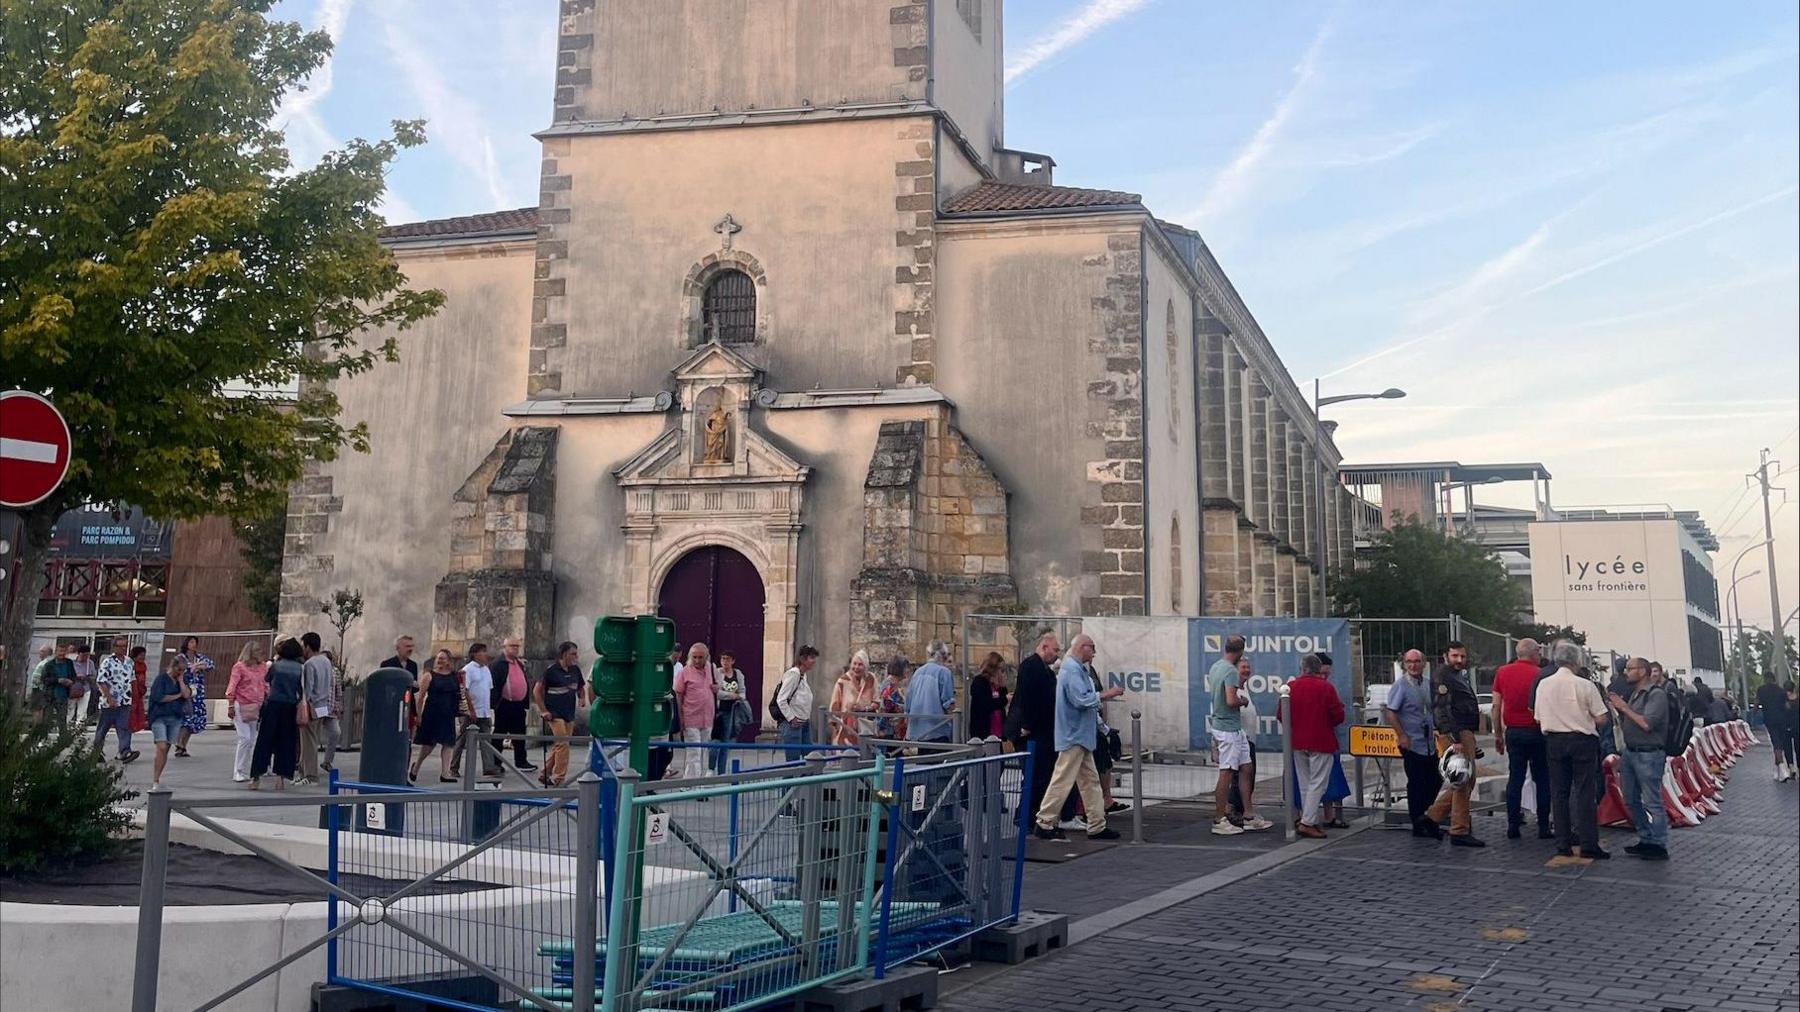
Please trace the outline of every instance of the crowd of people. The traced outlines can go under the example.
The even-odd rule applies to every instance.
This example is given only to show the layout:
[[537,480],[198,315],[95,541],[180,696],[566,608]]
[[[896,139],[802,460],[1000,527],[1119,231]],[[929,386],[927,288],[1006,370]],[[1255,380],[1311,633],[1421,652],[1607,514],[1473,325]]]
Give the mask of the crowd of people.
[[[780,746],[797,758],[815,741],[815,731],[839,747],[872,739],[893,750],[950,743],[965,709],[967,736],[1000,738],[1011,752],[1037,747],[1026,802],[1038,837],[1061,840],[1069,830],[1112,840],[1106,817],[1129,808],[1112,797],[1110,767],[1122,750],[1105,710],[1124,690],[1104,687],[1093,663],[1095,641],[1079,634],[1064,654],[1056,632],[1045,631],[1013,672],[1000,653],[989,653],[960,695],[947,643],[933,641],[916,669],[903,656],[888,659],[878,679],[867,651],[857,651],[840,668],[816,729],[812,677],[820,651],[802,646],[771,692],[768,711]],[[1578,644],[1523,639],[1493,678],[1493,750],[1507,761],[1506,836],[1519,840],[1531,809],[1538,838],[1556,841],[1558,854],[1603,859],[1596,819],[1605,756],[1618,754],[1624,796],[1640,839],[1626,851],[1647,860],[1666,860],[1668,823],[1660,798],[1664,759],[1684,752],[1696,721],[1715,724],[1738,718],[1737,701],[1699,680],[1686,687],[1654,661],[1631,657],[1605,682]],[[384,666],[410,675],[411,783],[435,750],[441,784],[460,781],[466,731],[505,736],[481,747],[481,777],[498,778],[504,748],[510,744],[514,767],[546,786],[561,786],[570,775],[570,738],[579,734],[591,697],[575,642],[564,642],[536,680],[528,677],[519,637],[504,638],[498,658],[481,641],[470,644],[460,661],[447,649],[437,649],[421,672],[412,636],[400,636]],[[111,736],[117,763],[136,761],[133,734],[149,730],[155,751],[153,783],[160,785],[168,760],[188,757],[191,738],[207,730],[207,681],[215,665],[190,635],[151,679],[143,649],[118,636],[97,662],[87,645],[43,647],[31,680],[47,712],[58,722],[93,723],[97,753]],[[258,790],[272,772],[275,788],[313,783],[330,770],[341,739],[341,680],[316,631],[276,642],[271,659],[253,642],[236,658],[222,694],[236,737],[232,780]],[[1431,668],[1422,650],[1407,650],[1380,707],[1401,754],[1412,833],[1480,848],[1470,817],[1483,717],[1463,644],[1451,642]],[[724,774],[727,752],[704,743],[752,743],[759,731],[747,680],[731,650],[696,642],[671,654],[669,739],[684,745],[653,752],[650,777]],[[1350,792],[1337,748],[1346,708],[1332,684],[1329,654],[1305,655],[1289,687],[1295,831],[1311,839],[1345,828],[1341,804]],[[1273,828],[1256,810],[1256,714],[1243,638],[1233,635],[1206,675],[1207,727],[1218,769],[1211,832],[1227,836]],[[1795,780],[1800,697],[1769,675],[1755,695],[1773,750],[1776,780]],[[541,769],[529,761],[527,726],[534,710],[550,744]]]

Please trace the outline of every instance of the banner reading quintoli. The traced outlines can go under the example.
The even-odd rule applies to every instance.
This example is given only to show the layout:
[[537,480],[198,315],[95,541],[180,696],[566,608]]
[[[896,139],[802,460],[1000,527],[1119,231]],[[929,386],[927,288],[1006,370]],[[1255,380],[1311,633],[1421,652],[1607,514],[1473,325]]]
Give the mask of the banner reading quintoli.
[[[1189,737],[1191,749],[1205,749],[1210,745],[1205,723],[1212,704],[1206,674],[1222,654],[1225,639],[1233,633],[1244,637],[1253,672],[1248,687],[1259,718],[1256,728],[1247,728],[1259,750],[1279,751],[1281,743],[1277,712],[1278,687],[1299,674],[1302,655],[1321,651],[1331,655],[1334,662],[1331,679],[1347,709],[1350,705],[1352,681],[1348,620],[1228,617],[1190,619]],[[1339,729],[1340,749],[1347,748],[1348,713],[1346,724]]]

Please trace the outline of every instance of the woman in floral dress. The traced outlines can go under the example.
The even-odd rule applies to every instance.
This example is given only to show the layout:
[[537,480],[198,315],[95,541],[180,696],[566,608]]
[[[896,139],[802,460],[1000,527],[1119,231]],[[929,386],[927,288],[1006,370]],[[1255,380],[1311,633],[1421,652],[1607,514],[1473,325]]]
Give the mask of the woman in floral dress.
[[878,692],[878,708],[884,716],[878,720],[878,733],[880,737],[893,740],[903,740],[906,734],[905,701],[906,668],[903,660],[897,657],[890,659],[885,671],[886,676]]
[[189,757],[187,746],[191,736],[206,730],[207,714],[205,702],[205,688],[206,676],[214,669],[214,662],[206,655],[199,651],[199,638],[191,635],[184,638],[180,652],[185,664],[182,680],[191,690],[192,697],[189,711],[184,718],[174,754],[178,757]]

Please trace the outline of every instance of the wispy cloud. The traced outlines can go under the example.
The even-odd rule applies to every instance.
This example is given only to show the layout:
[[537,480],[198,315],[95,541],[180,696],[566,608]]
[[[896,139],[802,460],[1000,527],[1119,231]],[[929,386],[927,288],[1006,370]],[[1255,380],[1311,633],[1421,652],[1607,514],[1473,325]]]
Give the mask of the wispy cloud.
[[1029,43],[1005,67],[1004,80],[1009,83],[1026,74],[1114,22],[1148,6],[1153,0],[1089,0],[1081,8]]
[[1315,164],[1325,168],[1353,168],[1380,164],[1402,157],[1442,131],[1442,124],[1428,124],[1385,138],[1373,139],[1367,149],[1346,151],[1342,153],[1328,154],[1316,160]]
[[1531,234],[1478,266],[1459,282],[1415,304],[1407,313],[1408,329],[1417,329],[1415,335],[1393,343],[1322,375],[1321,379],[1333,378],[1418,345],[1461,335],[1505,303],[1496,293],[1507,281],[1525,271],[1534,261],[1549,239],[1553,226],[1566,212],[1540,224]]
[[1321,53],[1331,30],[1331,21],[1321,24],[1308,47],[1293,69],[1292,82],[1278,100],[1270,114],[1228,164],[1222,169],[1193,213],[1192,218],[1204,222],[1227,213],[1240,202],[1250,189],[1316,76]]
[[353,0],[320,0],[318,28],[333,40],[334,50],[306,80],[303,87],[286,93],[276,118],[284,123],[291,154],[296,165],[302,167],[310,165],[325,153],[338,147],[338,139],[325,125],[317,107],[332,89],[335,53],[344,36]]
[[420,44],[395,16],[395,12],[383,8],[386,46],[406,81],[423,105],[429,135],[435,143],[440,143],[455,162],[485,188],[490,205],[496,208],[513,207],[518,201],[509,195],[505,179],[498,166],[491,137],[478,107],[449,83],[440,70],[438,57]]
[[1518,298],[1525,298],[1551,289],[1666,243],[1744,214],[1755,209],[1800,193],[1800,186],[1791,185],[1728,209],[1715,213],[1695,222],[1661,232],[1616,252],[1560,274],[1521,293]]

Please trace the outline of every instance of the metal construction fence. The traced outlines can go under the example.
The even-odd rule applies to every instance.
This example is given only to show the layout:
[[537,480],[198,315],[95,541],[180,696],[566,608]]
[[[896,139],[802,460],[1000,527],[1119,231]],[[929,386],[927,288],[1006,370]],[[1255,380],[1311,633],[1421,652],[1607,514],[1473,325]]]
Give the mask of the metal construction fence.
[[[306,980],[445,1008],[658,1009],[727,1012],[765,1004],[856,972],[884,973],[1019,916],[1026,789],[1034,755],[1006,752],[996,740],[952,746],[865,739],[858,748],[818,747],[796,762],[781,748],[725,748],[728,774],[644,782],[611,756],[625,744],[588,740],[589,765],[569,787],[532,785],[493,748],[504,735],[468,731],[463,743],[496,759],[502,783],[478,783],[476,756],[465,754],[461,787],[445,790],[330,779],[327,795],[188,800],[158,789],[149,801],[133,1012],[177,1005],[207,1009],[293,981],[270,978],[303,958],[324,961]],[[263,860],[325,900],[318,936],[286,940],[283,955],[265,966],[243,965],[244,979],[203,1001],[185,978],[158,1002],[164,874],[174,814]],[[253,831],[211,809],[316,807],[323,854],[297,858],[293,842],[263,843]]]
[[996,739],[974,747],[894,760],[892,803],[885,808],[885,844],[877,896],[879,921],[873,958],[877,978],[895,967],[956,944],[985,929],[1015,920],[1019,914],[1028,817],[1022,798],[1026,798],[1036,752],[1004,752]]
[[[132,1005],[133,1012],[151,1012],[177,1004],[159,1001],[164,895],[172,815],[178,814],[272,866],[278,872],[316,889],[326,902],[326,929],[315,938],[284,941],[282,956],[192,1008],[213,1009],[325,946],[325,982],[386,995],[426,1000],[448,1008],[491,1009],[503,999],[529,1008],[558,1009],[536,993],[549,979],[528,962],[544,937],[592,937],[598,896],[599,780],[591,777],[566,790],[447,792],[340,782],[333,776],[330,796],[176,800],[168,789],[153,789],[148,796]],[[251,807],[316,807],[323,812],[328,853],[323,871],[308,870],[218,815]],[[474,804],[504,807],[506,816],[483,834],[466,823]]]
[[590,973],[601,976],[603,1007],[614,1012],[674,1008],[721,1012],[764,1004],[855,972],[867,966],[872,921],[871,904],[884,758],[832,771],[818,753],[803,776],[772,770],[715,783],[639,783],[630,771],[621,776],[616,837],[620,848],[615,860],[607,933],[594,954],[581,945],[547,952],[562,970],[565,957],[573,994],[591,986]]
[[1401,657],[1411,649],[1421,650],[1432,663],[1455,637],[1453,618],[1437,618],[1353,618],[1350,623],[1356,665],[1353,670],[1355,695],[1358,700],[1369,700],[1372,686],[1392,685],[1399,673]]
[[1453,615],[1452,620],[1455,638],[1464,643],[1469,653],[1469,670],[1472,682],[1477,692],[1491,692],[1495,673],[1499,667],[1512,661],[1514,639],[1508,634],[1485,627]]

